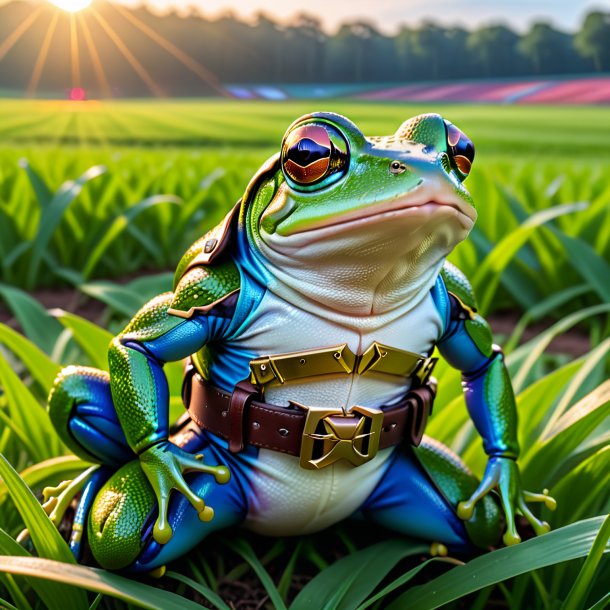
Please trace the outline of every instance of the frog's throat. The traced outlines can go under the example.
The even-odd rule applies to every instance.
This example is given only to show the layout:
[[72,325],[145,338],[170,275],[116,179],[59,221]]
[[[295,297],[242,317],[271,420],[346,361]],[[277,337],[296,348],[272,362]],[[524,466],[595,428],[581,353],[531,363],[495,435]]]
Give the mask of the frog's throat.
[[394,311],[405,311],[417,305],[431,289],[447,255],[461,241],[467,237],[472,224],[464,222],[458,211],[451,206],[421,206],[415,214],[410,209],[396,212],[391,222],[373,222],[349,223],[348,230],[341,231],[341,224],[334,233],[324,229],[315,232],[317,239],[313,240],[306,232],[286,237],[262,232],[254,237],[253,250],[265,266],[269,277],[268,286],[275,292],[306,309],[314,308],[359,317],[379,315]]

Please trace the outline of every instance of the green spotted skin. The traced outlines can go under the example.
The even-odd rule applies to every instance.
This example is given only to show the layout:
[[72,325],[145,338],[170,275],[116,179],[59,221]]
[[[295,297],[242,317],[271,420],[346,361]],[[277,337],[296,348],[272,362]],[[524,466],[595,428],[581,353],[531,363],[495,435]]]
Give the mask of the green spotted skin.
[[446,261],[441,271],[441,275],[445,283],[447,290],[454,295],[466,306],[471,309],[470,319],[465,319],[465,327],[468,334],[474,342],[478,349],[487,357],[491,357],[493,350],[493,338],[490,326],[484,318],[477,313],[476,299],[471,284],[463,273],[456,266]]
[[474,313],[474,318],[465,321],[465,327],[467,332],[479,350],[487,357],[491,357],[493,350],[493,338],[490,326],[485,319],[481,317],[478,313]]
[[172,310],[179,310],[186,313],[196,308],[208,306],[218,301],[239,288],[240,283],[239,272],[235,264],[231,260],[211,267],[199,266],[189,270],[180,280],[176,288],[174,298],[171,305]]
[[172,293],[165,293],[146,304],[136,315],[121,334],[114,338],[110,345],[108,355],[112,395],[117,414],[129,445],[138,453],[154,442],[159,426],[156,381],[146,356],[140,352],[124,345],[123,340],[129,337],[141,342],[157,338],[181,324],[183,320],[167,314],[174,297]]
[[98,494],[91,510],[88,528],[88,541],[96,560],[107,569],[115,570],[127,567],[135,561],[143,549],[142,535],[143,527],[157,504],[152,487],[142,471],[138,460],[134,460],[121,468],[107,481]]
[[126,340],[141,342],[156,339],[184,323],[184,318],[168,313],[170,308],[186,311],[198,307],[204,308],[226,296],[239,288],[239,275],[234,263],[225,263],[203,268],[197,267],[188,272],[180,282],[173,293],[165,293],[147,303],[136,315],[121,334],[112,341],[108,353],[113,401],[128,443],[135,452],[139,453],[158,440],[159,427],[156,379],[144,354],[125,345]]
[[502,455],[516,460],[520,452],[517,440],[517,419],[515,415],[515,400],[508,372],[502,358],[496,358],[489,368],[484,381],[484,399],[488,406],[489,417],[494,430],[501,430],[503,440],[506,445],[506,449]]
[[439,117],[433,113],[429,113],[414,117],[402,125],[398,134],[401,138],[412,141],[424,143],[439,150],[444,150],[446,139],[446,129],[442,120],[430,120],[431,117]]
[[[452,451],[437,440],[425,436],[420,446],[414,449],[416,456],[440,492],[455,509],[460,501],[466,500],[472,495],[479,485],[479,481]],[[473,515],[465,524],[469,537],[476,546],[486,549],[496,544],[500,540],[502,521],[501,512],[496,501],[490,496],[486,496],[476,504]]]
[[474,292],[470,283],[462,271],[450,262],[445,262],[441,271],[441,275],[445,283],[447,290],[459,298],[461,302],[476,312],[476,300]]
[[69,422],[77,404],[89,404],[96,401],[89,380],[109,381],[109,374],[98,369],[81,366],[71,366],[62,370],[58,375],[51,390],[48,401],[49,416],[63,443],[77,455],[87,461],[98,462],[97,458],[85,450],[81,444],[75,441],[69,431]]

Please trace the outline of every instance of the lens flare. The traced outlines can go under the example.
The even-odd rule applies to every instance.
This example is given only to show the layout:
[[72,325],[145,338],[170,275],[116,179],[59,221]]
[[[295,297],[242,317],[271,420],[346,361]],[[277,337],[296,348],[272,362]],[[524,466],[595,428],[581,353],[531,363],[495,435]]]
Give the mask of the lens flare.
[[91,5],[92,0],[49,0],[50,3],[56,6],[61,9],[71,13],[75,13],[84,9]]

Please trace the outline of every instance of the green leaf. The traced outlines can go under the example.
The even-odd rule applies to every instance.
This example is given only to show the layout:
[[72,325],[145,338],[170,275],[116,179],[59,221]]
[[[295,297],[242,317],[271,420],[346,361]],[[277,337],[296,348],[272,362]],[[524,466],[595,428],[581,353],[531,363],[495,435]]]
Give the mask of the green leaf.
[[[181,596],[158,588],[152,587],[131,579],[99,569],[77,565],[66,566],[66,564],[53,560],[30,557],[0,557],[0,571],[50,580],[97,592],[114,597],[141,608],[152,610],[202,610],[200,605]],[[64,610],[80,607],[89,608],[89,604],[85,606],[64,606]]]
[[564,204],[535,213],[515,230],[507,234],[493,249],[487,256],[472,279],[472,283],[476,293],[479,297],[479,304],[482,311],[488,310],[494,296],[502,272],[515,256],[520,249],[540,226],[560,216],[585,209],[587,205],[579,204]]
[[107,281],[99,281],[95,282],[89,282],[79,286],[80,291],[97,300],[101,301],[109,306],[118,313],[130,318],[136,313],[143,304],[141,296],[129,288]]
[[511,368],[514,362],[518,362],[522,359],[517,373],[512,375],[513,386],[516,392],[520,392],[524,387],[531,370],[554,338],[582,321],[600,314],[610,312],[610,303],[605,303],[580,310],[567,316],[534,338],[511,353],[507,358],[507,365]]
[[604,521],[580,572],[573,585],[567,597],[561,607],[561,610],[578,610],[584,607],[585,602],[593,582],[595,572],[608,545],[610,538],[610,514]]
[[[56,484],[60,480],[72,479],[86,469],[90,464],[72,455],[51,458],[34,464],[28,467],[19,473],[21,477],[28,486],[33,489],[52,484]],[[8,490],[4,481],[0,481],[0,506],[4,501],[8,494]]]
[[554,474],[563,462],[596,428],[602,421],[610,416],[610,379],[582,399],[561,417],[545,437],[530,446],[520,461],[524,480],[530,482],[545,481],[547,485],[552,485]]
[[604,520],[603,516],[575,523],[533,539],[528,540],[517,545],[500,549],[476,558],[463,566],[457,567],[427,583],[404,593],[387,606],[387,610],[433,610],[443,605],[486,587],[503,581],[509,578],[548,566],[586,556],[589,552]]
[[55,309],[50,312],[63,326],[71,331],[75,340],[82,348],[89,357],[93,365],[98,368],[106,371],[108,367],[107,354],[109,345],[113,338],[113,335],[99,326],[75,314],[64,311],[60,309]]
[[462,565],[464,563],[452,558],[442,558],[436,557],[426,561],[406,572],[369,599],[363,604],[358,606],[357,610],[364,610],[377,601],[381,600],[396,589],[406,584],[431,563],[438,563],[436,562],[449,563],[455,565]]
[[53,197],[53,193],[46,183],[32,167],[26,159],[20,159],[19,164],[25,171],[32,186],[41,209],[48,207]]
[[127,209],[113,220],[97,243],[95,247],[88,257],[87,261],[82,271],[82,275],[86,278],[89,278],[99,260],[109,246],[137,216],[147,209],[151,208],[163,203],[168,203],[177,204],[181,203],[181,199],[170,195],[157,195],[145,199]]
[[176,572],[168,571],[165,575],[166,578],[174,579],[190,587],[199,593],[209,602],[217,608],[221,610],[231,610],[229,606],[224,602],[220,596],[208,587],[195,581],[194,580]]
[[20,289],[0,283],[0,295],[17,319],[26,336],[48,354],[51,354],[56,341],[62,329],[58,322],[54,320],[39,302]]
[[279,592],[273,582],[267,571],[262,564],[247,541],[243,539],[238,539],[234,541],[227,541],[226,544],[233,550],[244,558],[251,566],[260,580],[268,594],[270,600],[274,606],[275,610],[287,610]]
[[[65,586],[56,583],[41,581],[37,579],[29,580],[28,578],[29,583],[34,590],[45,604],[46,608],[50,610],[66,610],[62,603],[63,591],[69,588]],[[3,530],[0,528],[0,555],[10,555],[16,557],[30,557],[30,554],[16,541]],[[13,600],[18,603],[16,599]]]
[[583,279],[587,280],[592,289],[595,290],[601,299],[606,302],[610,301],[610,283],[607,281],[610,276],[610,265],[588,244],[580,238],[569,236],[555,228],[553,232],[559,239],[566,250],[568,260],[574,269]]
[[[63,539],[31,491],[3,455],[0,454],[0,474],[4,480],[15,505],[29,532],[33,543],[39,555],[46,558],[59,560],[63,562],[63,572],[67,571],[66,563],[75,565],[75,560],[67,544]],[[65,608],[87,608],[88,604],[85,595],[81,592],[67,588],[63,588],[60,600]]]
[[36,461],[42,460],[55,455],[61,452],[61,445],[59,438],[52,425],[48,414],[33,396],[26,386],[12,370],[4,357],[0,353],[0,385],[4,390],[12,423],[31,439],[29,445],[34,453],[30,456]]
[[26,367],[30,373],[44,389],[49,389],[52,385],[55,378],[61,367],[55,363],[41,350],[32,342],[27,339],[22,335],[4,324],[0,323],[0,343],[2,343],[18,357]]
[[85,184],[106,172],[106,168],[102,166],[94,166],[89,169],[76,180],[65,182],[54,195],[48,206],[43,208],[36,237],[33,242],[32,255],[26,283],[30,288],[34,287],[41,263],[44,257],[47,246],[55,230],[61,221],[68,207],[80,193]]
[[607,609],[610,605],[610,592],[605,595],[592,606],[587,610],[607,610]]
[[314,607],[320,610],[352,610],[358,607],[371,593],[381,581],[400,560],[410,555],[427,553],[430,546],[400,538],[379,543],[344,557],[321,572],[304,587],[290,606],[290,610],[308,610]]

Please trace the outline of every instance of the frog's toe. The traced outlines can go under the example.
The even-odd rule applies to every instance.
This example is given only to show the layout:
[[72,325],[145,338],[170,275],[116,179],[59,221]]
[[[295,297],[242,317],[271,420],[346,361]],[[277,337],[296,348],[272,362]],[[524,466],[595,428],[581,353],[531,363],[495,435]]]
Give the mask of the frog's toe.
[[134,563],[147,543],[143,538],[143,531],[156,506],[156,499],[152,488],[140,467],[138,460],[134,460],[121,468],[108,480],[97,495],[93,504],[88,525],[88,539],[91,550],[97,562],[104,568],[115,570],[124,568]]

